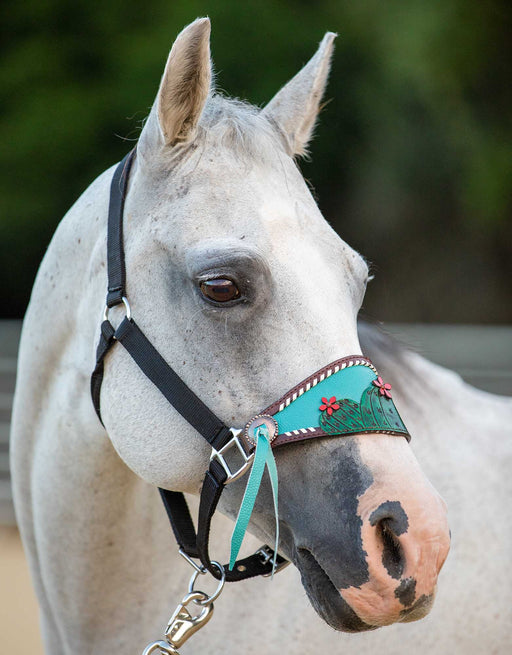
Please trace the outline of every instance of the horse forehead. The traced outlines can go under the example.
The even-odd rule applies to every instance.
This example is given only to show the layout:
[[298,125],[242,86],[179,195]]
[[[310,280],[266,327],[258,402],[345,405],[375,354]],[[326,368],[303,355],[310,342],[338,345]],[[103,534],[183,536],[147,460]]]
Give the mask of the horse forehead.
[[282,204],[293,204],[295,199],[300,198],[304,201],[311,198],[303,178],[291,158],[276,149],[271,155],[262,152],[261,157],[237,153],[227,148],[206,148],[198,149],[175,170],[164,183],[168,194],[172,197],[177,190],[179,197],[185,198],[197,205],[212,206],[220,204],[227,210],[240,204],[254,203],[261,204],[267,197],[278,198]]
[[[161,192],[157,193],[156,222],[152,211],[147,216],[151,221],[150,237],[156,236],[163,242],[172,243],[183,255],[202,241],[229,237],[230,245],[233,238],[242,240],[240,245],[253,246],[261,253],[273,254],[288,270],[296,261],[304,275],[309,275],[314,267],[336,271],[344,266],[356,278],[364,277],[367,269],[364,260],[339,237],[324,219],[294,161],[283,153],[276,151],[273,156],[266,156],[259,160],[238,155],[225,148],[198,150],[172,173],[157,180]],[[268,262],[272,269],[279,261]]]
[[222,160],[208,165],[194,166],[191,171],[188,164],[179,170],[152,181],[141,178],[133,203],[129,203],[128,220],[133,206],[135,215],[149,220],[150,233],[157,232],[164,241],[166,235],[174,241],[178,239],[185,247],[200,235],[207,238],[221,236],[223,232],[254,240],[257,244],[269,237],[273,240],[303,228],[305,222],[312,221],[307,228],[321,228],[326,225],[300,174],[291,167],[283,174],[283,167],[277,170],[262,164],[241,161],[236,167]]

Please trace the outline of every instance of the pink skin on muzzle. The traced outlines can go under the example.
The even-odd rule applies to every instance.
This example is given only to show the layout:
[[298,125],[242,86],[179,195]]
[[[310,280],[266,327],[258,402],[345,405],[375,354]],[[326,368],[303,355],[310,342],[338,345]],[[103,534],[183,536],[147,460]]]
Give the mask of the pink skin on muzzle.
[[361,619],[369,625],[381,626],[400,621],[410,621],[420,619],[428,613],[434,599],[438,575],[448,554],[450,542],[446,505],[424,475],[405,439],[384,435],[359,435],[358,440],[361,458],[373,475],[373,484],[359,497],[358,514],[362,522],[361,535],[370,579],[359,587],[351,587],[340,590],[341,595]]

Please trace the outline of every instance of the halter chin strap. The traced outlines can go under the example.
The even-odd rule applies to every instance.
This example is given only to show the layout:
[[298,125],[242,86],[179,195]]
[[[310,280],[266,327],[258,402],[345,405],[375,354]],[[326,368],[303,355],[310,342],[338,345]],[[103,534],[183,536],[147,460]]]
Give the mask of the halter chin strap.
[[[199,558],[202,564],[217,578],[222,577],[218,566],[212,563],[208,550],[211,521],[225,486],[245,474],[252,467],[257,434],[263,433],[273,448],[292,442],[318,437],[339,436],[366,433],[385,433],[410,438],[391,398],[391,387],[380,378],[369,359],[359,355],[344,358],[326,366],[305,380],[248,422],[243,431],[226,426],[188,387],[157,351],[132,318],[125,287],[126,279],[123,240],[123,213],[130,171],[135,155],[135,148],[119,164],[111,181],[107,241],[108,287],[105,313],[96,354],[96,365],[91,377],[91,394],[95,410],[101,422],[100,398],[105,356],[116,341],[120,342],[144,373],[174,407],[203,437],[212,447],[212,457],[202,485],[197,534],[183,494],[163,489],[159,490],[181,553],[188,561]],[[224,566],[226,581],[236,581],[259,575],[269,575],[289,563],[266,544],[251,556]],[[116,330],[108,319],[109,309],[123,303],[127,313]],[[229,451],[236,451],[243,464],[236,470],[232,471]]]

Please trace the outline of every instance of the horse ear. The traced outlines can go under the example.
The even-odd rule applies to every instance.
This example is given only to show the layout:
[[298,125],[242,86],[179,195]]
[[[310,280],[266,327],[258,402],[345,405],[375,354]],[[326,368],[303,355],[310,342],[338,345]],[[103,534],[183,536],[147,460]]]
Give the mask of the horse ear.
[[183,29],[176,39],[170,52],[154,105],[140,138],[142,145],[155,145],[155,136],[159,145],[170,146],[192,139],[210,90],[212,71],[210,56],[210,18],[199,18]]
[[330,62],[333,49],[333,45],[336,34],[328,31],[322,40],[316,53],[297,75],[290,80],[274,97],[263,110],[263,114],[278,124],[288,137],[291,150],[294,155],[304,155],[307,151],[308,143],[312,135],[315,125],[330,68]]

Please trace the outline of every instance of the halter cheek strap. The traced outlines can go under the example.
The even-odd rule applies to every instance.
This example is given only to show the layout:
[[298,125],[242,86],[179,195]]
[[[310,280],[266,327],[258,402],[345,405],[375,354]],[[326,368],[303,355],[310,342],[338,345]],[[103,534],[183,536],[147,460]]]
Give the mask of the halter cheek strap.
[[[91,394],[95,410],[101,422],[100,399],[105,356],[116,342],[120,342],[140,368],[171,404],[203,437],[212,447],[212,454],[201,492],[197,534],[183,494],[163,489],[159,490],[182,555],[197,568],[192,559],[199,558],[203,566],[219,579],[225,574],[226,581],[236,581],[259,575],[269,575],[289,563],[276,550],[265,545],[249,557],[236,561],[236,557],[248,523],[263,471],[267,464],[275,488],[274,499],[277,515],[277,474],[271,450],[288,443],[317,437],[340,436],[367,433],[387,433],[411,439],[391,399],[391,386],[380,378],[369,359],[355,355],[332,363],[309,377],[248,422],[243,431],[226,426],[188,387],[157,351],[132,318],[126,294],[126,279],[123,240],[123,214],[130,170],[135,156],[133,149],[118,165],[111,182],[107,242],[108,289],[104,319],[101,325],[96,355],[96,365],[91,377]],[[223,567],[224,573],[210,559],[208,548],[211,521],[224,487],[249,471],[254,465],[252,479],[248,486],[233,536],[230,564]],[[126,314],[116,330],[108,319],[108,309],[124,303]],[[236,470],[231,470],[228,452],[236,450],[243,464]],[[261,437],[260,458],[253,450]]]

